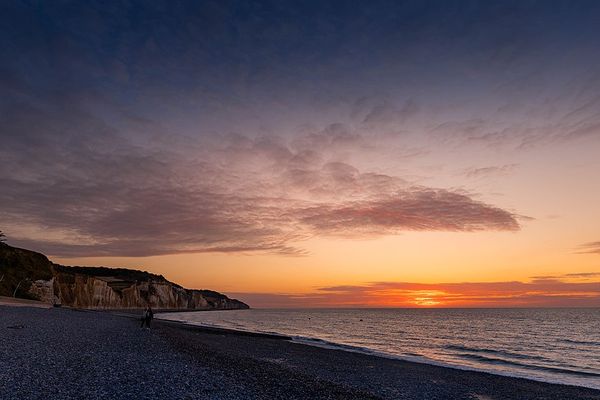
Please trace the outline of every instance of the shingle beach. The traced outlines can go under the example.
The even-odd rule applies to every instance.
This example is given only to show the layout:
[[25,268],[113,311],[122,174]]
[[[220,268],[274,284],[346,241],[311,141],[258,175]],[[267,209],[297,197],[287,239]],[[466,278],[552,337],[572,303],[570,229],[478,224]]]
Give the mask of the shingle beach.
[[240,334],[231,331],[211,330],[170,322],[155,320],[150,330],[140,329],[138,319],[106,312],[80,311],[71,309],[0,306],[0,399],[351,399],[474,399],[483,400],[516,399],[600,399],[600,391],[577,387],[558,385],[382,358],[368,355],[308,346],[282,339]]

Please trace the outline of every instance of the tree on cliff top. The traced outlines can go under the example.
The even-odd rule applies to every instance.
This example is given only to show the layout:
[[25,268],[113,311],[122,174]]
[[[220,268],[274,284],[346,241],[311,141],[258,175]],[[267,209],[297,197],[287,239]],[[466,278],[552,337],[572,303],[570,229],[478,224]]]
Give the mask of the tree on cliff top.
[[6,241],[6,236],[0,229],[0,245],[5,243]]

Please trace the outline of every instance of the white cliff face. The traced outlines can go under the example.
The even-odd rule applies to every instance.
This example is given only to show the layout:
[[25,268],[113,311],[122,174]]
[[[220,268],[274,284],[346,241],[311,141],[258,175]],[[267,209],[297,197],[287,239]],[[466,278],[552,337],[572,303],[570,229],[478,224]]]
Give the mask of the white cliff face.
[[66,277],[60,273],[55,279],[54,289],[61,304],[79,308],[105,308],[112,304],[119,305],[122,303],[120,298],[114,290],[108,286],[107,282],[95,278],[82,275],[77,275]]
[[219,293],[206,290],[191,290],[183,288],[167,280],[162,276],[143,271],[120,268],[92,267],[67,267],[52,263],[45,255],[31,251],[2,244],[0,248],[0,265],[3,269],[0,278],[0,295],[14,295],[19,288],[24,297],[37,299],[50,304],[61,304],[65,306],[94,309],[128,309],[143,308],[149,305],[159,309],[188,310],[232,309],[242,309],[249,308],[246,304],[229,298]]
[[33,295],[38,298],[42,301],[48,303],[54,303],[59,300],[54,294],[54,278],[48,280],[37,280],[32,283],[29,292]]
[[34,294],[38,295],[42,300],[51,303],[60,303],[65,306],[92,309],[128,309],[143,308],[149,305],[154,308],[161,309],[182,309],[199,310],[222,309],[236,309],[249,308],[243,303],[229,299],[224,296],[218,297],[203,294],[199,291],[185,289],[168,282],[155,282],[151,281],[135,282],[128,282],[108,277],[98,277],[76,274],[59,273],[50,281],[39,281],[29,290]]

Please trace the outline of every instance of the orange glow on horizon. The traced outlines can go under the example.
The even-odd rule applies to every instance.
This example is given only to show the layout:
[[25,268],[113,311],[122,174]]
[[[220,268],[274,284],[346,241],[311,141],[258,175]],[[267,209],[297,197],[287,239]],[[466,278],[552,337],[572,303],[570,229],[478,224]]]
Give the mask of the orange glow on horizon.
[[555,278],[534,280],[527,282],[491,282],[445,283],[434,284],[401,282],[383,282],[352,286],[344,286],[320,288],[313,292],[301,294],[269,294],[235,293],[235,295],[254,304],[258,307],[271,305],[287,307],[340,307],[403,308],[494,307],[593,307],[599,305],[600,291],[600,282],[592,280],[563,280]]
[[[182,254],[137,258],[116,257],[68,259],[50,257],[53,261],[65,265],[97,265],[134,268],[164,275],[168,279],[189,288],[216,290],[246,302],[256,308],[304,307],[555,307],[600,305],[600,267],[597,254],[582,254],[577,252],[577,246],[589,237],[592,228],[579,230],[566,244],[560,230],[550,229],[556,220],[530,222],[520,233],[500,232],[459,233],[455,232],[413,232],[367,240],[320,238],[301,242],[308,251],[308,256],[284,257],[274,254],[255,252],[239,254],[215,253]],[[359,288],[356,293],[324,291],[320,288],[348,285]],[[373,287],[372,282],[397,283],[410,282],[401,286]]]
[[444,305],[443,301],[437,300],[437,297],[440,296],[446,295],[446,293],[441,291],[421,291],[416,293],[417,297],[414,297],[414,304],[418,306],[431,306]]

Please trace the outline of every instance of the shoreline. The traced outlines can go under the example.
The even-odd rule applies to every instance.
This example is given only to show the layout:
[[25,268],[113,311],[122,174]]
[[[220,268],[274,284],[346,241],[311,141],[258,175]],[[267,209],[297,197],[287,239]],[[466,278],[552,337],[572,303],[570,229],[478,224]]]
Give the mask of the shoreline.
[[203,332],[230,334],[236,335],[283,340],[300,345],[313,347],[337,351],[355,353],[378,358],[432,366],[460,371],[476,372],[509,378],[522,379],[546,384],[588,389],[600,391],[600,387],[596,387],[581,385],[577,385],[528,376],[480,369],[463,365],[446,363],[442,361],[407,355],[405,356],[388,353],[368,348],[337,343],[314,337],[290,336],[276,332],[270,332],[252,331],[209,325],[198,324],[186,321],[163,319],[159,317],[154,317],[161,322],[178,326],[182,329],[197,329]]
[[[325,370],[333,366],[328,362],[323,363],[321,359],[352,359],[353,363],[347,363],[354,369],[358,368],[356,364],[367,364],[379,370],[378,375],[383,376],[394,392],[392,375],[398,372],[393,369],[402,368],[414,370],[435,376],[434,382],[438,384],[443,382],[448,383],[446,379],[439,379],[439,376],[451,376],[452,379],[463,380],[474,383],[469,389],[470,394],[464,397],[456,393],[443,395],[443,398],[509,399],[537,399],[541,398],[556,399],[600,398],[600,390],[581,386],[547,382],[520,377],[501,375],[488,372],[420,362],[393,357],[385,357],[380,355],[348,350],[340,348],[332,348],[299,342],[288,336],[281,335],[274,338],[280,345],[269,344],[281,350],[286,350],[296,355],[302,355],[302,360],[291,361],[290,366],[296,369],[302,364],[310,359],[319,366],[318,370]],[[261,341],[269,341],[271,334],[258,332],[243,331],[232,329],[190,324],[185,322],[160,320],[160,322],[177,330],[200,334],[215,334],[227,337],[251,337],[259,340],[254,344],[259,347]],[[350,381],[355,388],[365,389],[363,375],[358,380],[351,377],[341,378],[337,376],[337,382],[346,384]],[[388,391],[380,388],[372,394],[388,398],[396,398],[396,396],[381,395]],[[249,351],[243,355],[261,359],[262,352]],[[485,382],[486,392],[479,394],[474,392],[481,391],[480,385]],[[412,376],[417,387],[421,386],[418,376]],[[416,395],[408,398],[427,398],[427,396]],[[390,379],[386,379],[386,375],[390,375]],[[188,348],[190,343],[183,345]],[[304,353],[311,353],[308,357]],[[494,383],[488,386],[489,381]],[[344,368],[348,373],[348,368]],[[591,397],[586,396],[591,393]]]
[[109,312],[58,308],[44,309],[0,306],[0,381],[7,399],[80,398],[124,399],[134,397],[176,399],[182,398],[197,399],[457,399],[491,400],[576,399],[600,400],[600,391],[583,387],[548,383],[475,371],[468,371],[341,350],[318,347],[295,342],[290,337],[199,326],[180,322],[155,319],[150,330],[140,329],[136,314],[113,314]]
[[46,308],[50,308],[54,305],[47,303],[36,300],[25,299],[13,297],[4,296],[0,296],[0,306],[17,307],[29,307]]

